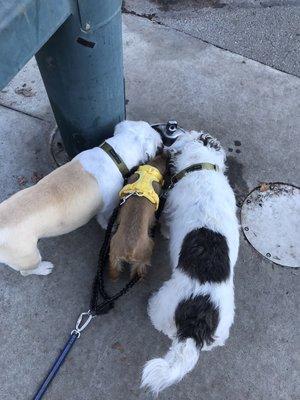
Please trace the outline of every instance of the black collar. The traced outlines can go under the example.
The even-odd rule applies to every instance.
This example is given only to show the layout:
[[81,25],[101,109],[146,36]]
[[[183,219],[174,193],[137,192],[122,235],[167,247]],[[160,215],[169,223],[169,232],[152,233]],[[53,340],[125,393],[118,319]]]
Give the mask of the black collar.
[[122,159],[109,144],[105,141],[104,141],[99,147],[106,152],[118,168],[124,179],[128,176],[129,172],[129,170],[126,165]]
[[220,170],[218,166],[210,163],[205,162],[203,163],[194,164],[182,170],[178,173],[172,176],[171,178],[171,182],[169,188],[170,189],[172,189],[176,183],[184,177],[189,173],[196,171],[205,170],[219,171]]

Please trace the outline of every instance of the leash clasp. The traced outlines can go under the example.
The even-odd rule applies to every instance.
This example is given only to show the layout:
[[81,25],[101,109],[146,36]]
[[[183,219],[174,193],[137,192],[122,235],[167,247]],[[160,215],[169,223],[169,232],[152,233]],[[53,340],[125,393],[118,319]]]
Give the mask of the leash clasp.
[[[94,317],[94,316],[89,309],[87,312],[85,312],[81,313],[76,323],[75,328],[71,333],[71,335],[74,334],[76,334],[78,338],[80,337],[81,333],[89,324]],[[82,322],[84,318],[86,318],[85,322],[82,323]]]
[[121,206],[122,205],[127,201],[127,199],[134,195],[136,195],[136,193],[134,192],[130,193],[129,194],[122,197],[119,205]]

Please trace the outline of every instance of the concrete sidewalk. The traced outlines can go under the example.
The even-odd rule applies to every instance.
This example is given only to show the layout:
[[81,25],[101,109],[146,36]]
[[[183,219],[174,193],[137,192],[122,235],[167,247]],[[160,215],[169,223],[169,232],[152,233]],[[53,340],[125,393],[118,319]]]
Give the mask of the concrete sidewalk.
[[299,0],[141,0],[123,0],[123,8],[125,13],[136,15],[146,18],[168,27],[178,30],[224,49],[234,52],[273,67],[280,70],[300,77],[300,38],[300,4]]
[[[228,153],[229,176],[238,198],[242,198],[261,181],[280,181],[299,184],[299,103],[300,79],[238,55],[225,51],[178,31],[132,15],[125,15],[124,20],[124,43],[128,118],[158,122],[176,118],[184,128],[205,129],[218,137]],[[296,400],[300,396],[296,383],[296,324],[297,316],[296,281],[298,272],[274,265],[262,259],[241,236],[239,261],[236,267],[236,319],[226,346],[201,355],[198,366],[179,384],[163,392],[159,400]],[[44,258],[53,261],[56,267],[48,277],[24,277],[5,267],[1,267],[0,296],[0,400],[30,399],[73,327],[79,313],[87,309],[102,233],[95,220],[71,234],[41,241],[40,246]],[[109,314],[94,321],[78,342],[45,398],[50,400],[129,399],[150,400],[152,396],[139,389],[141,370],[147,359],[166,353],[170,341],[153,328],[146,314],[147,300],[151,292],[159,287],[170,274],[166,241],[158,235],[152,269],[146,279]],[[0,166],[0,200],[35,182],[54,168],[48,146],[49,135],[54,127],[54,119],[35,62],[31,61],[0,95]]]

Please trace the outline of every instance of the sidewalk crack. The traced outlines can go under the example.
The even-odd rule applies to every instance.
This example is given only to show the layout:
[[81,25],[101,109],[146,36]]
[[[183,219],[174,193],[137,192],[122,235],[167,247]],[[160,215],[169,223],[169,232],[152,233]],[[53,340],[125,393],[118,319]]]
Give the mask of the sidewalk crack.
[[22,114],[39,120],[45,122],[49,122],[47,123],[51,122],[40,117],[26,112],[12,107],[4,104],[0,103],[0,107],[2,107]]
[[157,15],[154,13],[137,13],[136,11],[127,9],[125,5],[123,5],[122,8],[122,13],[131,15],[142,18],[146,19],[159,25],[165,25],[159,21],[158,21],[154,19]]

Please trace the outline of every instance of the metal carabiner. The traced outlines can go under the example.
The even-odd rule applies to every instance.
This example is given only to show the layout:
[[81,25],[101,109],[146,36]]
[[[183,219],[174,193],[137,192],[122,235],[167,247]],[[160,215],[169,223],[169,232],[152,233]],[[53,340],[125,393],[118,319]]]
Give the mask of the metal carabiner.
[[131,193],[123,197],[122,198],[119,204],[119,206],[122,206],[127,200],[129,198],[132,196],[137,194],[138,193],[135,192]]
[[[86,312],[81,313],[76,323],[75,328],[71,333],[71,335],[73,334],[77,334],[78,339],[79,338],[81,334],[82,331],[88,326],[91,321],[95,316],[93,315],[92,314],[90,310],[89,310]],[[85,316],[87,316],[87,318],[85,322],[83,324],[82,321]]]

